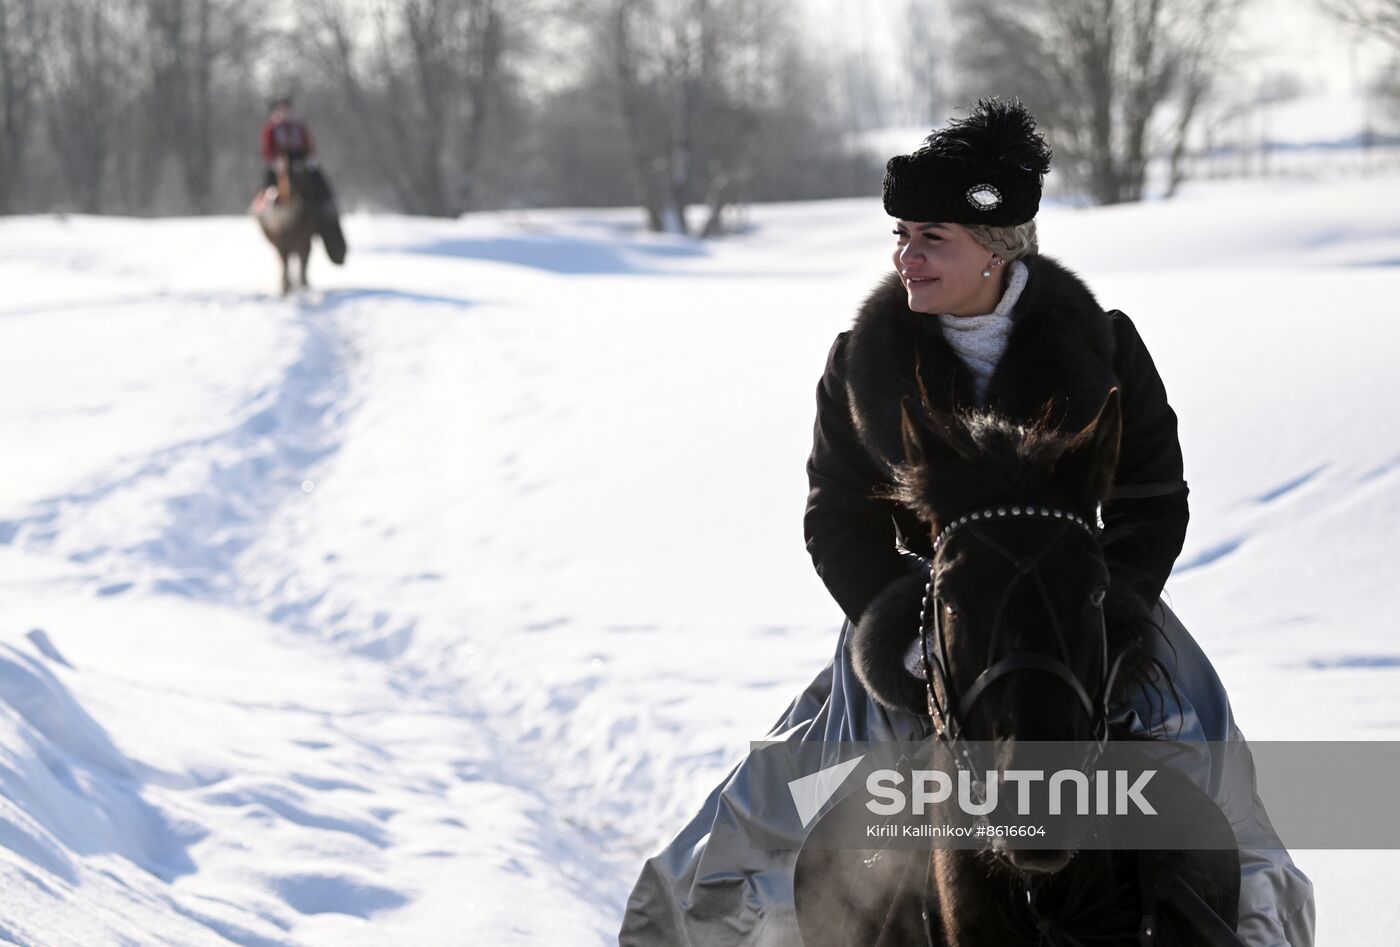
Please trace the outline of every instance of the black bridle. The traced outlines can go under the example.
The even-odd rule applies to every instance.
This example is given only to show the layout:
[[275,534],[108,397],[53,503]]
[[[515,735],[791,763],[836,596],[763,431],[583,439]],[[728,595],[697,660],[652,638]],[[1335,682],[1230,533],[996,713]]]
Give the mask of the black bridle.
[[[1091,770],[1103,751],[1108,738],[1108,702],[1125,653],[1121,651],[1110,661],[1107,627],[1101,595],[1093,600],[1099,612],[1100,673],[1092,696],[1070,666],[1069,647],[1039,569],[1040,562],[1076,527],[1092,538],[1098,559],[1104,561],[1098,530],[1077,513],[1044,506],[1011,505],[983,508],[954,520],[935,537],[920,617],[919,642],[928,710],[937,737],[951,747],[957,767],[969,771],[975,783],[985,784],[968,749],[963,722],[991,685],[1010,674],[1027,671],[1046,672],[1069,687],[1090,720],[1093,739],[1080,769]],[[940,551],[958,532],[964,532],[1000,554],[1014,566],[1015,574],[1002,594],[993,619],[985,667],[961,696],[954,691],[942,618],[942,599],[935,594],[936,560]],[[1174,905],[1194,930],[1219,947],[1244,947],[1242,940],[1169,865],[1143,861],[1138,880],[1144,907],[1138,932],[1138,944],[1149,947],[1156,942],[1157,908],[1159,901]],[[1012,593],[1027,576],[1034,582],[1055,637],[1059,657],[1013,652],[998,658],[1003,618]],[[1020,555],[980,531],[979,524],[1004,519],[1033,519],[1061,521],[1061,527],[1034,555]],[[1083,941],[1056,927],[1055,918],[1041,915],[1035,897],[1041,879],[1028,879],[1024,906],[1037,925],[1040,944],[1083,945]],[[926,885],[932,891],[932,860]],[[935,688],[935,676],[944,696],[940,699]]]
[[[1050,674],[1071,689],[1090,721],[1093,740],[1083,767],[1088,769],[1102,752],[1108,736],[1108,702],[1123,656],[1121,652],[1110,662],[1107,627],[1100,596],[1093,601],[1099,612],[1100,648],[1099,677],[1092,696],[1070,665],[1069,647],[1039,568],[1041,561],[1074,528],[1082,529],[1093,541],[1101,563],[1102,553],[1097,530],[1078,514],[1050,507],[1013,505],[990,507],[966,514],[948,525],[935,537],[920,619],[919,636],[928,710],[936,735],[952,747],[958,766],[978,775],[966,745],[964,724],[976,703],[993,683],[1013,673],[1031,671]],[[960,531],[972,536],[1008,560],[1016,571],[1003,593],[994,614],[985,667],[961,696],[954,690],[942,617],[944,601],[935,593],[936,559],[940,550]],[[1007,606],[1019,583],[1028,577],[1034,582],[1057,643],[1058,657],[1015,651],[998,658],[1002,621]],[[1035,519],[1059,521],[1062,527],[1033,555],[1022,555],[1006,548],[977,527],[983,523],[1004,519]],[[935,679],[944,696],[940,699],[935,687]]]

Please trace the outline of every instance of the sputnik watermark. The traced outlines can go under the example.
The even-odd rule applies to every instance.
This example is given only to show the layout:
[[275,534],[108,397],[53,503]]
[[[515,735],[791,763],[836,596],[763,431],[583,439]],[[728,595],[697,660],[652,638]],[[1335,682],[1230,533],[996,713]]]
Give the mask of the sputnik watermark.
[[815,773],[788,782],[788,788],[803,827],[807,827],[826,803],[833,796],[864,757],[858,757],[823,769]]
[[[998,811],[1003,783],[1014,788],[1016,814],[1022,816],[1033,814],[1058,815],[1156,815],[1158,812],[1143,794],[1157,771],[1097,770],[1090,774],[1078,769],[1042,770],[1023,769],[991,770],[978,781],[968,770],[958,770],[956,776],[939,769],[913,769],[907,777],[898,770],[883,768],[871,771],[864,782],[869,798],[864,807],[876,816],[926,815],[932,807],[943,807],[953,802],[964,815],[985,816]],[[788,790],[803,827],[809,825],[865,757],[857,757],[788,782]],[[1066,796],[1070,797],[1071,807],[1066,810]]]
[[1246,840],[1254,850],[1290,848],[1400,850],[1400,811],[1393,792],[1400,778],[1400,741],[1265,742],[1144,739],[1109,740],[1104,746],[1081,741],[968,742],[958,752],[935,740],[821,741],[794,738],[754,743],[743,778],[732,787],[752,823],[754,846],[769,849],[868,849],[877,838],[880,848],[975,850],[1004,837],[1011,847],[1077,850],[1235,850]]
[[[1014,785],[1016,790],[1016,814],[1031,815],[1035,790],[1039,784],[1045,787],[1044,809],[1038,810],[1053,816],[1064,814],[1064,800],[1067,786],[1072,790],[1074,815],[1156,815],[1157,811],[1142,794],[1157,770],[1145,770],[1134,774],[1126,770],[1097,770],[1092,778],[1081,770],[1063,769],[1046,774],[1044,770],[1023,770],[987,771],[984,781],[975,781],[970,771],[960,770],[957,774],[956,805],[961,812],[974,816],[985,816],[997,810],[1000,800],[999,787],[1003,782]],[[953,778],[943,770],[913,770],[909,776],[910,792],[904,792],[905,777],[896,770],[880,769],[869,773],[865,787],[872,797],[865,805],[872,814],[886,816],[904,814],[925,815],[930,806],[942,806],[953,800]]]

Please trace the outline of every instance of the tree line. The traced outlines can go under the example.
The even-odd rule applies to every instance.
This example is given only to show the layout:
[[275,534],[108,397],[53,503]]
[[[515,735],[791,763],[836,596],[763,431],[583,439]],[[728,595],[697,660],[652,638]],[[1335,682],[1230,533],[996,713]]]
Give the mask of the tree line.
[[643,204],[653,228],[715,233],[733,202],[869,193],[879,182],[879,162],[850,148],[827,101],[822,69],[802,48],[792,12],[773,0],[305,0],[294,5],[258,0],[0,0],[0,213],[58,210],[123,214],[228,213],[245,208],[261,175],[256,134],[272,97],[289,93],[311,126],[324,165],[345,203],[448,217],[470,210],[531,206]]
[[[0,0],[0,214],[56,210],[144,215],[236,212],[245,208],[261,175],[256,136],[271,96],[290,93],[311,128],[343,203],[444,217],[471,210],[537,206],[641,205],[651,229],[705,235],[721,232],[738,202],[878,194],[883,157],[860,145],[859,131],[879,123],[868,98],[849,94],[853,52],[822,49],[803,28],[801,7],[778,0],[299,0]],[[903,38],[895,69],[932,127],[950,116],[952,106],[988,94],[1021,97],[1039,117],[1056,148],[1056,171],[1096,204],[1140,199],[1150,158],[1170,159],[1173,185],[1180,180],[1185,143],[1230,74],[1231,42],[1244,0],[903,0]]]

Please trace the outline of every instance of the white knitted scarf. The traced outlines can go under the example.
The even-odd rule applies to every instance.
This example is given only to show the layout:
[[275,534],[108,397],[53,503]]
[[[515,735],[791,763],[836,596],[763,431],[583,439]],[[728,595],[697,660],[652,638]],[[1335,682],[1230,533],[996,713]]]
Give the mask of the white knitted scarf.
[[1011,261],[1007,288],[993,313],[973,316],[939,315],[944,337],[973,375],[974,389],[978,405],[984,405],[989,381],[1006,347],[1009,336],[1014,326],[1013,308],[1027,283],[1028,269],[1022,261]]

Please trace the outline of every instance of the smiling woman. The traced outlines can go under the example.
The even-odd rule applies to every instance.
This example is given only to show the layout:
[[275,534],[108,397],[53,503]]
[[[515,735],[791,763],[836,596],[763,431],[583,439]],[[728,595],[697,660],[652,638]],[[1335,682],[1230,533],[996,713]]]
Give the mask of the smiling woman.
[[[1111,601],[1094,604],[1135,620],[1133,662],[1160,672],[1174,699],[1120,683],[1063,728],[1076,741],[1094,734],[1240,744],[1226,695],[1213,667],[1189,633],[1159,598],[1184,541],[1189,510],[1176,417],[1148,349],[1125,313],[1104,309],[1082,279],[1039,251],[1034,224],[1051,151],[1020,103],[983,100],[964,119],[931,134],[921,149],[888,161],[883,206],[895,221],[893,265],[831,347],[819,385],[805,520],[806,545],[818,574],[845,617],[832,663],[790,707],[769,738],[799,748],[843,742],[946,739],[950,728],[932,692],[926,616],[940,570],[950,565],[933,538],[965,518],[1009,508],[1028,490],[1051,491],[1034,502],[1071,511],[1101,548]],[[752,755],[713,794],[671,845],[647,862],[630,900],[621,938],[623,945],[717,943],[746,945],[802,943],[794,900],[794,867],[808,824],[793,825],[786,791],[768,792]],[[1249,800],[1221,800],[1241,845],[1238,935],[1249,945],[1312,944],[1312,889]],[[1018,734],[999,731],[1012,679],[1054,691],[1038,706],[1059,708],[1072,693],[1097,692],[1073,673],[1044,674],[1048,661],[1021,657],[1016,675],[977,690],[986,699],[967,739],[1014,740]],[[1076,444],[1094,431],[1096,488],[1087,492],[1041,483],[1017,452],[1035,439]],[[1016,558],[995,614],[1009,616],[1008,641],[1045,622],[1045,603],[1066,590]],[[822,896],[824,943],[874,942],[847,934],[896,915],[888,900],[846,907]],[[1008,431],[1017,446],[968,475],[968,430]],[[833,895],[852,887],[869,890],[868,859],[847,866]],[[1207,754],[1198,785],[1224,786],[1225,761]],[[953,924],[933,943],[982,944],[978,932]],[[916,905],[934,902],[924,916],[938,916],[933,889],[915,892]],[[1057,457],[1040,472],[1064,479],[1069,464]],[[917,481],[937,493],[937,504],[918,502]],[[999,616],[985,640],[996,645]],[[924,662],[906,660],[921,648]]]
[[950,223],[921,223],[899,220],[894,231],[897,243],[892,260],[908,294],[908,308],[914,312],[960,316],[973,316],[992,312],[1002,295],[1003,281],[990,277],[999,275],[1006,260],[977,241],[965,227]]

